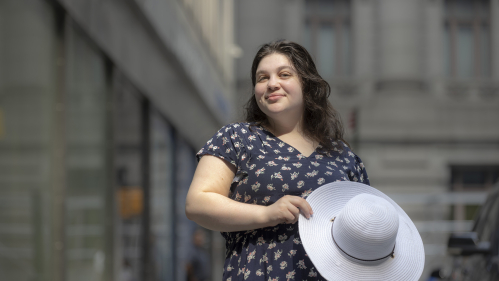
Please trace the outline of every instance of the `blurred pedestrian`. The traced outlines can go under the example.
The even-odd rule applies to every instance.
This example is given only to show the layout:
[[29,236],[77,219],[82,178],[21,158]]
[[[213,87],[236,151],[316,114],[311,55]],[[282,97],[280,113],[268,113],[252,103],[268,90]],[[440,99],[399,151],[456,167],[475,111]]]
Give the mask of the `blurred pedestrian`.
[[313,190],[326,183],[337,181],[356,181],[369,184],[369,180],[361,160],[351,150],[343,138],[343,128],[338,114],[329,102],[330,86],[318,73],[315,64],[307,50],[298,44],[280,40],[261,46],[254,59],[251,70],[251,77],[254,93],[246,104],[246,122],[229,124],[220,129],[197,154],[199,162],[187,196],[186,213],[190,219],[209,229],[221,231],[226,240],[226,258],[224,266],[223,280],[324,280],[307,256],[302,244],[296,223],[300,213],[309,218],[314,212],[305,199]]
[[188,258],[188,262],[186,266],[187,276],[187,281],[206,281],[210,280],[210,265],[209,252],[205,249],[206,237],[206,233],[204,229],[198,228],[192,236],[193,247],[190,252]]

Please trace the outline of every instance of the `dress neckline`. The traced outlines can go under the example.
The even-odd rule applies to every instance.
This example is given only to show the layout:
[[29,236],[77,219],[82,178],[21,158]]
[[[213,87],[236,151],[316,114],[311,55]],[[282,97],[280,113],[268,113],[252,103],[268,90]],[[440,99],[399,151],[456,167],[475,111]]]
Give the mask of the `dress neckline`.
[[270,136],[277,139],[282,142],[287,146],[297,151],[303,158],[307,159],[311,158],[315,153],[316,155],[317,148],[320,146],[316,146],[313,150],[311,154],[307,156],[295,147],[291,145],[285,141],[274,135],[274,134],[264,127],[260,125],[259,128],[263,131],[264,131]]

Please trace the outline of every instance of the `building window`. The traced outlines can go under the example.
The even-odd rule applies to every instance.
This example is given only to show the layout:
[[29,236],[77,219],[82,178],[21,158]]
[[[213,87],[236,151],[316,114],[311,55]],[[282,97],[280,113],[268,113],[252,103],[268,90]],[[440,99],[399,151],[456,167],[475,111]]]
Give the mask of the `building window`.
[[350,19],[351,9],[351,3],[347,0],[308,0],[306,3],[306,14],[303,44],[310,52],[314,58],[319,72],[324,78],[331,78],[335,76],[347,76],[351,74],[352,63],[350,49],[351,51],[351,23]]
[[[451,166],[451,191],[456,192],[487,192],[491,189],[493,185],[497,183],[499,179],[499,165],[483,166],[464,166],[458,165],[460,166]],[[472,220],[475,216],[480,206],[478,205],[460,204],[452,205],[451,216],[453,220]]]
[[491,67],[490,63],[491,55],[490,8],[490,0],[445,0],[445,13],[444,28],[445,36],[444,45],[446,74],[450,77],[459,78],[490,77]]

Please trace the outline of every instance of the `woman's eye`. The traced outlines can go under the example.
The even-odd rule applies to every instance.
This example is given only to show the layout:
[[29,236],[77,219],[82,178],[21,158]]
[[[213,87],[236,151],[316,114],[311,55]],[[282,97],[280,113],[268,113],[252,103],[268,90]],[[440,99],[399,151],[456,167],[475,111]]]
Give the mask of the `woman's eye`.
[[288,73],[283,73],[282,72],[281,77],[288,77],[291,75]]
[[262,77],[259,77],[257,81],[259,82],[263,81],[267,79],[268,78],[264,76],[260,76]]

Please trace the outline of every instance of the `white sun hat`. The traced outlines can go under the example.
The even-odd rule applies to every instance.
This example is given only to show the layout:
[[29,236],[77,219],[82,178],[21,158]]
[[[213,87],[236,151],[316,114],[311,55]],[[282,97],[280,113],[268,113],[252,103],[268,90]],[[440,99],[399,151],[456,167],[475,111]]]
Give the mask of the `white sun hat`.
[[414,224],[402,208],[386,195],[373,187],[361,183],[346,181],[328,183],[320,187],[309,195],[307,199],[313,210],[313,215],[308,219],[301,214],[298,222],[300,237],[307,254],[318,271],[325,279],[332,281],[368,281],[413,281],[418,280],[422,273],[425,259],[424,249],[421,237]]

